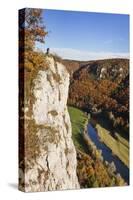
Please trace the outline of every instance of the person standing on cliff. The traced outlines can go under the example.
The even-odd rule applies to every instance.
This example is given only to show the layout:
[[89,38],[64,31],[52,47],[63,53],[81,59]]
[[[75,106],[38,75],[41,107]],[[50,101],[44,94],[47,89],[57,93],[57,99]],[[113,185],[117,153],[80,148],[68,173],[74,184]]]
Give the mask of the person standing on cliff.
[[49,55],[50,50],[51,49],[47,48],[46,55]]

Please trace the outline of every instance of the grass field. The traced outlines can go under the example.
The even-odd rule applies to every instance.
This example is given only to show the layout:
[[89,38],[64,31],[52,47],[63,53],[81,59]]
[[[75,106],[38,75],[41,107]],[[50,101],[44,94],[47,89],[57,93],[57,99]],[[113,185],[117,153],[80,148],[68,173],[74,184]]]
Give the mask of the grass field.
[[[110,148],[114,154],[118,156],[120,160],[124,162],[125,165],[129,167],[129,142],[124,138],[117,133],[116,136],[116,138],[112,137],[108,130],[104,128],[99,124],[96,125],[96,126],[99,136],[100,137],[102,142]],[[76,108],[68,106],[68,111],[69,113],[72,126],[72,137],[75,147],[83,152],[88,153],[87,146],[83,138],[83,136],[82,134],[84,129],[84,125],[87,119],[87,116],[80,110]]]
[[103,128],[101,125],[97,124],[96,126],[98,133],[98,134],[102,141],[106,145],[111,149],[114,154],[118,156],[120,160],[124,162],[125,165],[129,167],[129,142],[117,133],[116,136],[116,138],[112,137],[107,129]]
[[69,113],[72,126],[72,137],[75,147],[82,151],[82,152],[86,152],[87,154],[87,147],[84,141],[82,133],[84,128],[84,125],[87,119],[87,116],[80,110],[76,108],[68,106],[68,111]]

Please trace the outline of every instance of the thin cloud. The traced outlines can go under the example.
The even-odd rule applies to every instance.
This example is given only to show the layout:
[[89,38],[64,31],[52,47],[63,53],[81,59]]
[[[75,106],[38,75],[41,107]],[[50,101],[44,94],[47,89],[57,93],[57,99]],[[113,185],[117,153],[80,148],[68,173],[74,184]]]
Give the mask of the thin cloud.
[[103,43],[106,44],[108,45],[113,43],[113,40],[109,39],[111,40],[107,40]]
[[129,58],[129,53],[125,52],[126,53],[116,52],[118,53],[112,52],[95,52],[83,51],[75,49],[67,48],[51,48],[51,53],[55,53],[59,55],[60,56],[65,59],[82,60],[82,61],[89,60],[105,59],[110,58]]

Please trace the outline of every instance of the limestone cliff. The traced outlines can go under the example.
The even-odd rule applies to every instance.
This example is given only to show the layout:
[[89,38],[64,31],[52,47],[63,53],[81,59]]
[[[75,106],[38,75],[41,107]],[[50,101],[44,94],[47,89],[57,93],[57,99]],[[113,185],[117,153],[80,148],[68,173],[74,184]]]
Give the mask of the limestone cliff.
[[[28,102],[28,106],[24,108],[26,124],[25,122],[25,149],[24,168],[23,170],[20,163],[19,177],[20,179],[20,189],[27,192],[40,191],[58,190],[71,189],[75,189],[79,188],[79,185],[76,173],[76,168],[77,164],[75,148],[71,137],[72,133],[71,125],[69,115],[67,109],[67,102],[69,83],[69,75],[64,65],[60,63],[55,61],[51,56],[47,58],[49,64],[48,68],[44,70],[43,69],[38,71],[33,83],[32,93],[34,100]],[[32,124],[29,129],[28,123]],[[30,109],[30,115],[28,113]]]

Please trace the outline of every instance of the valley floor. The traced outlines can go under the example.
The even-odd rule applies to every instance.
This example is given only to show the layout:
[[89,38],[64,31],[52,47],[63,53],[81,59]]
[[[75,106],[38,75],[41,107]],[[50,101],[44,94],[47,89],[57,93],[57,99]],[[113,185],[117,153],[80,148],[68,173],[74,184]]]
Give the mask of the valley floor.
[[117,133],[115,134],[115,138],[111,136],[110,131],[104,128],[99,124],[96,125],[97,132],[101,140],[101,142],[102,142],[111,149],[113,154],[115,154],[128,168],[129,166],[129,142]]
[[[71,121],[72,127],[72,136],[75,147],[77,151],[77,160],[78,162],[77,171],[80,182],[81,187],[97,187],[114,186],[125,185],[125,184],[122,178],[118,176],[115,172],[111,172],[111,164],[107,165],[106,165],[104,159],[103,161],[99,160],[99,157],[93,157],[93,154],[88,147],[84,139],[83,134],[86,122],[87,122],[88,118],[87,114],[86,114],[82,111],[76,108],[69,106],[68,105],[68,109]],[[116,138],[115,138],[111,136],[109,131],[101,126],[99,123],[96,127],[101,143],[103,142],[112,152],[114,154],[127,166],[129,165],[129,145],[128,141],[118,134],[117,133]],[[94,149],[96,149],[96,151],[99,155],[99,150],[97,149],[95,145],[94,144]],[[88,163],[86,167],[86,162]]]
[[84,141],[83,136],[82,134],[84,129],[84,125],[87,120],[87,115],[85,115],[85,113],[78,109],[70,106],[68,106],[68,110],[70,117],[72,128],[72,137],[75,147],[82,151],[82,152],[86,152],[86,153],[88,152],[87,147]]

